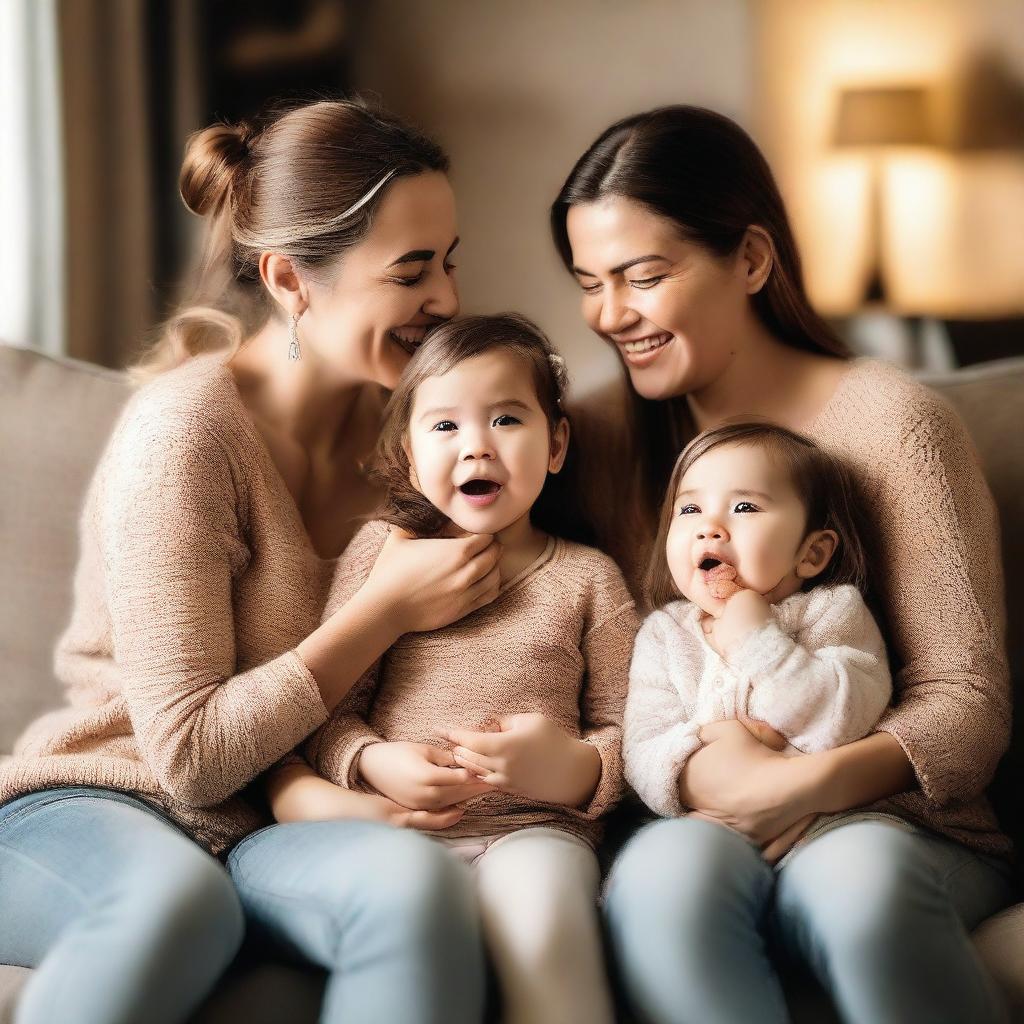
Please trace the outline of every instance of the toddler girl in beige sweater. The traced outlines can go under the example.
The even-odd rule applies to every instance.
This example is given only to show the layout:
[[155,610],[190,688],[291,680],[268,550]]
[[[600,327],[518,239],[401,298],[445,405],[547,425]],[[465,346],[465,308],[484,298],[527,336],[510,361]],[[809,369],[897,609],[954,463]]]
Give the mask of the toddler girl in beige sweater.
[[[602,817],[622,794],[621,719],[637,616],[621,574],[609,557],[570,539],[554,524],[561,507],[556,489],[567,453],[569,426],[560,404],[565,384],[564,364],[535,326],[518,316],[463,318],[434,330],[410,362],[386,410],[377,465],[388,491],[383,520],[364,525],[340,560],[324,615],[329,616],[364,584],[390,532],[402,528],[417,536],[494,534],[503,547],[498,598],[448,627],[405,635],[368,673],[302,751],[320,776],[349,791],[342,801],[330,795],[324,814],[394,819],[394,804],[412,808],[410,824],[427,828],[475,871],[484,932],[502,987],[506,1022],[612,1021],[612,1011],[604,976],[595,903],[600,875],[594,849]],[[434,799],[445,790],[446,775],[472,784],[473,798],[448,809]]]
[[[625,776],[647,805],[663,817],[685,813],[679,782],[689,756],[701,747],[700,728],[712,722],[739,718],[763,742],[776,749],[806,754],[851,742],[871,732],[891,699],[891,680],[882,636],[862,597],[866,561],[857,532],[849,484],[842,466],[804,437],[766,423],[728,425],[701,434],[683,451],[672,475],[647,580],[650,602],[658,608],[644,621],[634,649],[624,727]],[[811,824],[807,818],[771,845],[782,850]],[[820,818],[812,828],[817,834],[839,818]]]

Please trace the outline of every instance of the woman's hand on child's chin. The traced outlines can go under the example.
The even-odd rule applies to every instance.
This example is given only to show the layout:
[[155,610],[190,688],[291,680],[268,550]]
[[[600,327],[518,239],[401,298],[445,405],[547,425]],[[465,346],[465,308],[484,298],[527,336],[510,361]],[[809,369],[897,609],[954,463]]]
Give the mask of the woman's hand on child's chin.
[[493,787],[481,781],[472,773],[457,765],[450,752],[425,744],[406,742],[384,742],[368,745],[360,753],[357,768],[358,776],[379,793],[408,809],[418,811],[435,811],[448,808],[482,794],[491,792]]
[[728,720],[701,727],[700,736],[705,745],[689,758],[679,780],[680,798],[683,804],[742,833],[762,848],[779,837],[798,821],[817,809],[809,805],[810,796],[800,769],[801,756],[788,757],[761,744],[739,720]]
[[446,736],[455,746],[452,752],[456,762],[495,788],[542,802],[577,807],[589,801],[596,790],[601,770],[600,754],[594,746],[572,737],[540,713],[523,713],[504,717],[493,727],[479,731],[451,729]]
[[498,564],[502,546],[491,536],[478,534],[452,539],[419,539],[393,526],[364,585],[379,598],[387,614],[395,620],[403,633],[435,630],[449,625],[493,600],[497,595],[500,584]]

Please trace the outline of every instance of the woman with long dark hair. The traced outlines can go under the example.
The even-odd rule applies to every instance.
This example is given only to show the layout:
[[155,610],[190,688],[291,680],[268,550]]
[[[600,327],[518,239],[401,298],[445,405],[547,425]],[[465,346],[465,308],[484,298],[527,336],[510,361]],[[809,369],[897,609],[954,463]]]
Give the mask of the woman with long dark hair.
[[[804,434],[847,464],[868,519],[866,541],[874,588],[896,672],[894,703],[869,737],[820,754],[787,757],[759,743],[740,721],[719,722],[702,730],[703,747],[690,758],[677,781],[681,804],[730,826],[728,830],[686,817],[656,821],[632,838],[611,870],[606,905],[614,956],[629,1002],[645,1021],[785,1021],[787,1014],[776,969],[783,961],[807,965],[830,993],[845,1021],[998,1019],[998,1001],[969,940],[969,929],[1010,901],[1009,844],[984,794],[1009,738],[1010,706],[997,514],[966,431],[944,401],[891,366],[851,357],[807,300],[792,231],[768,165],[749,136],[727,117],[681,105],[635,115],[609,127],[577,162],[550,211],[556,247],[582,291],[583,316],[594,331],[619,352],[634,396],[629,424],[590,413],[610,438],[587,491],[603,544],[633,571],[645,560],[672,465],[690,435],[735,418],[764,418]],[[800,820],[817,813],[847,814],[842,826],[797,845],[777,872],[761,854]]]

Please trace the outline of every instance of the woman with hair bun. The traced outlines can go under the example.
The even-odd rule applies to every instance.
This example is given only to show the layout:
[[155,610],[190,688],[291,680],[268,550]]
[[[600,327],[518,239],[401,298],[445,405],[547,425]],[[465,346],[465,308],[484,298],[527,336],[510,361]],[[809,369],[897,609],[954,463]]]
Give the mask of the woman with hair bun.
[[[361,674],[405,632],[441,628],[491,600],[498,593],[498,547],[489,536],[418,541],[394,531],[364,586],[322,624],[320,620],[335,561],[380,495],[361,467],[375,444],[383,400],[429,328],[453,316],[459,307],[450,257],[458,241],[445,153],[396,117],[358,103],[322,101],[280,112],[259,126],[214,125],[190,139],[181,175],[182,199],[209,224],[197,292],[169,323],[137,372],[144,383],[128,403],[102,457],[85,500],[72,620],[57,648],[56,669],[69,703],[31,724],[0,771],[0,961],[35,967],[18,1007],[18,1024],[186,1021],[237,953],[246,925],[253,940],[329,971],[322,1021],[473,1021],[483,1012],[482,955],[469,882],[439,846],[401,826],[440,827],[481,784],[440,751],[414,766],[424,786],[419,815],[385,803],[382,822],[335,820],[274,825],[250,785],[325,722]],[[269,781],[298,793],[311,770],[286,762]]]

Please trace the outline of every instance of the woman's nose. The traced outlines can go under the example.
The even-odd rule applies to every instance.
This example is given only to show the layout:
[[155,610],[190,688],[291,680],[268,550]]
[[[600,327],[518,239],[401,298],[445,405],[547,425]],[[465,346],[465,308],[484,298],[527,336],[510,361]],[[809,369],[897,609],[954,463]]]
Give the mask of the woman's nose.
[[606,334],[614,334],[632,325],[636,318],[635,314],[624,300],[620,290],[613,286],[604,289],[601,295],[601,305],[599,315],[598,326],[601,333]]
[[438,274],[432,275],[433,279],[431,288],[422,307],[423,313],[442,319],[451,319],[458,313],[459,309],[458,291],[455,279],[452,273],[448,271],[444,271]]

